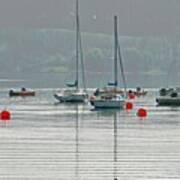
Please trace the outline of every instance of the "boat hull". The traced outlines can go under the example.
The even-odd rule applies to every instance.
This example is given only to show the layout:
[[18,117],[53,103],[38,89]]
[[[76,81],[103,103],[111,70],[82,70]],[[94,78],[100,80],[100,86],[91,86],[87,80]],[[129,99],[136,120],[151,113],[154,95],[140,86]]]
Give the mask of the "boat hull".
[[135,96],[139,96],[137,97],[142,96],[146,96],[147,95],[147,91],[139,92],[135,92],[137,91],[133,92]]
[[160,97],[156,98],[156,101],[159,106],[180,106],[180,97],[175,98],[169,97]]
[[102,108],[100,109],[114,108],[123,109],[124,107],[124,102],[125,104],[124,100],[117,100],[119,101],[115,100],[107,100],[109,101],[103,100],[93,100],[95,101],[90,101],[92,106],[93,106],[97,109],[98,109]]
[[[124,95],[126,92],[121,89],[104,89],[106,90],[102,89],[103,90],[99,89],[101,90],[96,90],[94,93],[95,96],[103,95],[109,93],[111,93],[119,95]],[[130,91],[132,92],[128,94],[133,94],[138,97],[145,96],[146,96],[148,92],[146,91]]]
[[85,102],[87,98],[87,95],[85,94],[74,94],[68,95],[54,94],[54,96],[58,101],[63,102],[70,102],[74,103],[79,102]]
[[31,96],[35,96],[35,92],[33,91],[28,91],[22,92],[24,91],[18,92],[14,91],[10,91],[9,94],[10,97],[15,97],[19,96],[24,97]]

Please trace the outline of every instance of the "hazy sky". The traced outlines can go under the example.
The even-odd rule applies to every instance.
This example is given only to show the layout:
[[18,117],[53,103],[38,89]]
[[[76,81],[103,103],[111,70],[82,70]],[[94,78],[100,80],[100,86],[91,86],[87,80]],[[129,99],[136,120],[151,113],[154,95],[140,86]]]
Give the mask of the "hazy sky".
[[[120,33],[124,35],[140,35],[149,34],[147,35],[171,34],[171,35],[180,33],[180,0],[79,0],[80,2],[81,26],[84,31],[95,32],[108,32],[108,33],[112,31],[112,18],[113,14],[119,14],[119,21]],[[0,0],[0,27],[9,27],[16,26],[21,27],[54,28],[65,28],[72,29],[74,26],[73,21],[74,23],[73,13],[74,15],[75,0]]]

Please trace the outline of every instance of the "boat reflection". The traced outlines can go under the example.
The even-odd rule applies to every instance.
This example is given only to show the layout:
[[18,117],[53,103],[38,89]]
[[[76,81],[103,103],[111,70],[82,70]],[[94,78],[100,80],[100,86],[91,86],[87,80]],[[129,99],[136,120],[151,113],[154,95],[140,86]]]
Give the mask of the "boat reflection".
[[[112,150],[110,154],[110,155],[112,159],[112,174],[111,176],[113,180],[118,180],[118,117],[119,111],[117,110],[111,110],[107,111],[99,111],[97,112],[98,116],[104,116],[108,117],[110,124],[111,122],[112,132],[112,139],[113,143]],[[75,103],[74,108],[76,113],[75,113],[74,117],[75,123],[74,122],[75,132],[75,136],[74,134],[75,140],[75,175],[75,179],[78,180],[80,179],[82,174],[81,170],[82,170],[80,166],[82,162],[81,162],[80,158],[84,158],[79,156],[81,152],[80,151],[80,128],[81,121],[80,123],[81,117],[80,119],[82,108],[83,107]],[[94,167],[98,166],[99,164],[99,162],[95,162]],[[106,156],[105,159],[107,158]],[[93,134],[92,135],[93,137]],[[98,152],[97,153],[98,155]]]
[[111,109],[103,111],[98,111],[98,116],[101,116],[108,117],[108,120],[111,121],[112,121],[113,125],[113,141],[114,139],[113,144],[113,180],[118,180],[118,154],[117,156],[118,152],[118,118],[119,110],[109,110]]
[[79,179],[79,106],[77,103],[75,106],[76,113],[75,116],[75,154],[76,158],[75,156],[76,163],[75,172],[75,176],[77,180]]
[[118,180],[117,168],[118,164],[118,156],[117,158],[118,145],[117,140],[118,134],[117,119],[117,112],[114,112],[113,116],[114,120],[114,152],[113,150],[114,156],[114,165],[113,163],[114,169],[114,180]]

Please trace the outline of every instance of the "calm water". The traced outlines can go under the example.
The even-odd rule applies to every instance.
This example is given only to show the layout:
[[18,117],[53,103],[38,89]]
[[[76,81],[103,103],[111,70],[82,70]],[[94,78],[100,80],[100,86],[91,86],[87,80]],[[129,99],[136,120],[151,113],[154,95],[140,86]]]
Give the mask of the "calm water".
[[[38,95],[34,98],[8,98],[6,89],[0,91],[0,109],[7,108],[12,111],[12,120],[7,123],[0,122],[0,179],[7,180],[31,179],[66,180],[111,180],[116,179],[128,180],[171,179],[180,179],[180,108],[162,107],[156,107],[155,100],[155,95],[152,91],[146,98],[140,98],[134,101],[135,108],[131,112],[121,111],[94,111],[89,104],[82,105],[73,105],[55,104],[55,99],[52,97],[54,90],[38,90]],[[146,120],[141,120],[136,116],[136,112],[139,107],[147,107],[149,115]]]

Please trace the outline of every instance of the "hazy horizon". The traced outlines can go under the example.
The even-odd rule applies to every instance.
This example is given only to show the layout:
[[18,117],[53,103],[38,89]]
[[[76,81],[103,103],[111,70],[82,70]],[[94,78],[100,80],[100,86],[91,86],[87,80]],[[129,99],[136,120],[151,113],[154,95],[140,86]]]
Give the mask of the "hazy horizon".
[[[112,78],[112,62],[108,60],[113,56],[113,40],[112,36],[113,28],[113,14],[118,15],[120,41],[124,64],[129,86],[135,88],[137,84],[147,87],[153,87],[164,86],[168,84],[173,85],[179,84],[180,52],[180,21],[179,17],[180,13],[178,7],[180,7],[180,1],[174,0],[110,0],[79,0],[80,6],[81,29],[83,33],[83,45],[86,69],[86,74],[90,73],[87,80],[90,87],[99,85],[98,80],[103,85]],[[0,0],[0,71],[1,78],[10,79],[16,78],[20,80],[22,75],[27,79],[31,79],[30,87],[41,85],[41,87],[61,87],[65,84],[65,80],[73,80],[74,62],[75,36],[74,32],[75,26],[75,19],[74,15],[75,9],[75,0],[13,0]],[[105,75],[96,79],[98,72],[101,72]],[[94,77],[98,82],[92,81]],[[15,86],[21,86],[18,82]]]
[[[120,35],[137,36],[151,35],[152,36],[166,35],[170,36],[179,35],[180,29],[180,20],[179,18],[180,14],[179,9],[180,5],[180,1],[176,0],[150,0],[110,0],[79,0],[80,4],[81,25],[81,29],[86,32],[105,33],[111,33],[112,16],[116,13],[119,17],[119,27]],[[75,0],[30,0],[0,0],[0,28],[9,27],[23,27],[46,28],[57,28],[74,29],[74,18]]]

